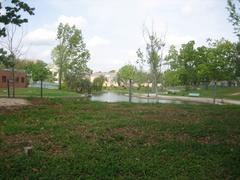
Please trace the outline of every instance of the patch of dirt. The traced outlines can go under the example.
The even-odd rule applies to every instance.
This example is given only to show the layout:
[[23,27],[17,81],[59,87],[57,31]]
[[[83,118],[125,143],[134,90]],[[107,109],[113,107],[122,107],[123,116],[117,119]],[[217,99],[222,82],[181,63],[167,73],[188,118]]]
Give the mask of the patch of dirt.
[[64,149],[60,146],[55,143],[53,137],[44,133],[40,134],[26,134],[6,135],[1,135],[1,138],[3,142],[4,142],[6,146],[3,151],[4,152],[0,152],[0,154],[9,155],[19,154],[24,153],[24,147],[29,146],[33,146],[33,151],[34,153],[34,148],[38,148],[38,150],[44,151],[51,154],[62,154],[64,153]]
[[235,93],[231,94],[231,96],[240,96],[240,92]]
[[127,137],[135,137],[142,136],[144,134],[141,130],[137,130],[136,128],[125,127],[123,128],[117,128],[113,129],[111,133],[120,133]]
[[10,107],[15,106],[13,107],[18,106],[27,106],[32,104],[27,100],[26,99],[12,98],[0,98],[0,108],[3,107]]

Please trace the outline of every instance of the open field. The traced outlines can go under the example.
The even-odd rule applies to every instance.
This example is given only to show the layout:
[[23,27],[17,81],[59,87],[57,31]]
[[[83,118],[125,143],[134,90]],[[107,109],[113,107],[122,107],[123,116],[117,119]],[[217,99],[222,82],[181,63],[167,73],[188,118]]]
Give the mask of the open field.
[[[73,179],[77,177],[99,179],[110,179],[114,178],[125,179],[148,178],[157,179],[175,178],[182,179],[240,179],[240,110],[238,106],[192,105],[183,104],[179,105],[169,104],[140,104],[91,102],[83,99],[31,99],[32,106],[13,108],[0,108],[0,179],[10,179],[17,178],[21,179],[48,178]],[[23,152],[23,147],[33,145],[33,153],[27,157]]]
[[[79,96],[79,94],[78,93],[64,90],[48,89],[43,89],[43,96],[52,97],[56,97],[71,96],[69,97],[75,96]],[[19,96],[36,97],[40,97],[40,88],[16,88],[16,97]],[[5,88],[0,88],[0,96],[7,96],[7,89]]]

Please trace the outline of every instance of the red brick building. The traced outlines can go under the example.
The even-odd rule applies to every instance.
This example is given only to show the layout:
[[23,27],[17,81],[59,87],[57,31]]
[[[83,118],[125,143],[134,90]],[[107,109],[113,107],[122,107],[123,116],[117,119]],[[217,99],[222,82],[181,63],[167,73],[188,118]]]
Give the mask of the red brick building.
[[[15,71],[15,87],[18,88],[23,88],[27,87],[27,75],[24,71],[16,70]],[[10,86],[12,86],[11,79],[12,81],[12,71],[8,69],[0,69],[0,88],[7,88],[7,83],[8,85],[7,81],[10,80]]]

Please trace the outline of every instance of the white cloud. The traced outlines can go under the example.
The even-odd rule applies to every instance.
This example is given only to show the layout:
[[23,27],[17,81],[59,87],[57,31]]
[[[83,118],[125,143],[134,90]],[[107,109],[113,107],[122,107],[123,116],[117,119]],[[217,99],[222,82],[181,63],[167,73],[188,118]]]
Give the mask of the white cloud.
[[191,15],[193,12],[193,7],[189,4],[187,4],[181,8],[181,12],[185,15]]
[[91,48],[99,46],[108,45],[110,44],[110,41],[99,36],[94,36],[94,37],[90,39],[87,43],[87,45]]
[[194,37],[188,36],[183,36],[171,35],[167,35],[166,38],[166,43],[169,45],[173,45],[171,44],[178,45],[179,45],[189,42],[190,40],[194,40]]
[[39,46],[40,45],[53,45],[54,41],[56,37],[56,31],[52,30],[54,29],[44,28],[39,28],[27,34],[24,39],[25,42],[30,44],[33,45]]
[[76,27],[81,28],[85,27],[87,23],[87,20],[81,16],[73,17],[75,16],[68,16],[62,15],[58,18],[57,22],[57,26],[59,23],[63,23],[63,24],[67,23],[71,26],[75,25]]
[[47,46],[54,45],[55,39],[56,39],[57,29],[59,23],[67,23],[71,26],[75,25],[77,27],[82,29],[82,28],[86,26],[87,22],[86,19],[81,16],[73,17],[75,16],[69,16],[61,15],[56,21],[50,24],[45,25],[42,27],[34,30],[28,33],[25,37],[25,42],[31,45],[40,46],[44,45]]

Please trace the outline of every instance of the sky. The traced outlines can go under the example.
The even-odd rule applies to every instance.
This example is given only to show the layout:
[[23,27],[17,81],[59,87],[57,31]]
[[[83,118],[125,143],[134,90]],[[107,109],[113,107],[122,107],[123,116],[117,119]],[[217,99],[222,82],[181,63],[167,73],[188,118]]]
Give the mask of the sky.
[[75,25],[82,30],[84,39],[91,54],[91,58],[87,65],[94,71],[105,71],[116,70],[127,63],[135,64],[137,59],[136,52],[138,48],[144,48],[143,27],[144,23],[149,28],[153,27],[159,36],[166,35],[166,48],[164,52],[167,53],[167,47],[173,44],[178,47],[182,44],[186,43],[191,40],[195,40],[198,46],[206,44],[206,38],[219,39],[223,37],[232,41],[238,40],[233,33],[233,29],[231,25],[228,21],[228,13],[226,9],[227,0],[30,0],[26,1],[29,5],[36,8],[34,16],[29,17],[29,22],[24,25],[24,45],[25,49],[24,58],[39,59],[43,60],[48,63],[52,63],[51,56],[51,51],[57,43],[56,39],[57,27],[60,22],[67,23],[71,25]]

